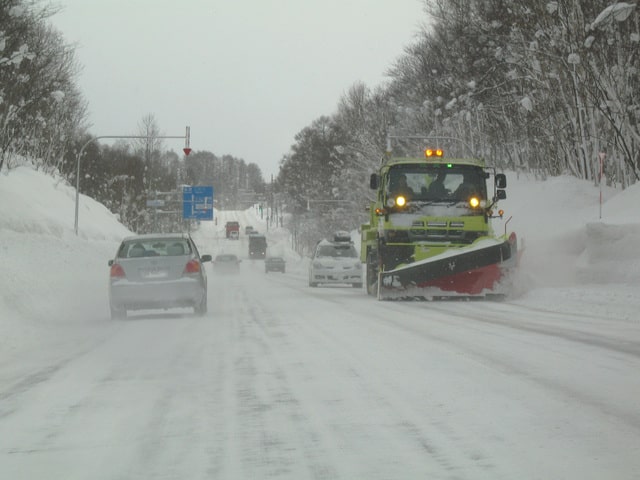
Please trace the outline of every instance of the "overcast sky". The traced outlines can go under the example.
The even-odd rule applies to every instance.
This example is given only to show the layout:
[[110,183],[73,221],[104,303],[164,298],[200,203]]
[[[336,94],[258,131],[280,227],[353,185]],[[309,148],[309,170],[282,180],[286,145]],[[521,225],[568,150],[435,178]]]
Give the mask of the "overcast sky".
[[[180,0],[56,0],[63,10],[51,19],[68,42],[77,45],[76,54],[82,69],[78,83],[89,105],[90,132],[94,135],[136,134],[142,118],[151,112],[164,135],[184,135],[185,126],[191,126],[191,146],[195,151],[206,150],[218,155],[229,154],[260,166],[266,181],[277,174],[280,160],[290,149],[296,134],[318,117],[335,113],[340,97],[356,82],[362,81],[372,89],[386,81],[385,72],[412,42],[426,18],[422,0]],[[165,140],[165,146],[181,153],[183,140]]]

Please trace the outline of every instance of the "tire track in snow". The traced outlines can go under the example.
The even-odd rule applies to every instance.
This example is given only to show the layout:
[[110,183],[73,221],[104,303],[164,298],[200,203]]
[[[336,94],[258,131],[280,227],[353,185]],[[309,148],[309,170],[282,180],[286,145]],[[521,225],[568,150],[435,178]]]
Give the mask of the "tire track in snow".
[[235,295],[234,303],[240,307],[237,316],[238,321],[239,345],[242,349],[241,355],[235,359],[235,369],[237,381],[238,415],[241,441],[244,447],[243,464],[246,473],[245,478],[295,477],[321,480],[343,478],[335,464],[327,462],[335,453],[324,432],[309,420],[313,415],[299,399],[293,389],[286,370],[278,358],[278,349],[287,349],[287,337],[275,331],[268,326],[273,320],[269,309],[250,298],[246,288],[239,288]]
[[[417,410],[402,396],[408,392],[397,389],[398,384],[376,373],[367,355],[366,360],[350,352],[350,342],[338,337],[318,319],[322,314],[313,313],[298,319],[286,313],[284,319],[268,317],[261,321],[265,332],[263,337],[277,339],[282,336],[295,337],[308,344],[308,352],[301,353],[301,358],[309,361],[313,351],[321,352],[322,361],[326,361],[326,376],[335,378],[336,388],[329,392],[322,392],[323,398],[310,400],[309,393],[300,390],[305,383],[322,382],[322,379],[304,378],[290,382],[304,406],[319,401],[323,404],[316,408],[326,412],[330,420],[325,421],[324,434],[328,442],[343,446],[343,450],[337,453],[341,465],[351,465],[352,471],[346,477],[388,478],[400,472],[411,472],[418,476],[427,474],[432,478],[454,478],[457,473],[467,471],[490,471],[494,478],[500,478],[488,453],[465,441],[463,431],[455,431],[439,418],[435,418],[425,427],[423,419],[426,412]],[[363,326],[362,314],[359,310],[359,302],[369,300],[350,290],[348,295],[333,296],[329,294],[345,293],[339,289],[315,290],[301,298],[309,312],[323,312],[331,318],[336,315],[347,322],[354,320]],[[385,442],[396,447],[382,451],[369,462],[373,465],[367,470],[362,459],[357,467],[353,465],[354,459],[368,455],[352,449],[370,443],[369,439],[373,440],[372,451],[376,451],[378,443]],[[362,419],[362,413],[371,410],[384,418],[394,418],[381,426],[375,416]],[[287,371],[295,378],[298,372],[289,367]],[[314,370],[309,365],[306,375],[314,375]],[[350,309],[361,318],[350,318]],[[353,396],[361,399],[362,403],[353,403]],[[262,308],[259,303],[252,308],[258,310]],[[370,356],[375,357],[377,352],[371,351]],[[400,458],[405,458],[405,462],[398,463]],[[386,457],[386,465],[380,465]]]
[[[424,329],[390,317],[389,322],[416,335],[461,349],[466,355],[471,355],[483,364],[518,377],[527,382],[537,384],[545,389],[571,401],[578,401],[588,407],[629,428],[640,431],[640,412],[636,409],[629,409],[613,403],[608,392],[604,391],[597,397],[580,390],[560,378],[554,378],[550,375],[533,374],[528,365],[519,365],[515,362],[507,363],[505,357],[499,353],[474,342],[464,342],[459,338],[437,333],[432,329],[428,333]],[[612,339],[601,339],[594,334],[564,327],[555,328],[536,325],[535,323],[515,320],[488,318],[495,313],[495,305],[488,303],[488,309],[477,308],[477,302],[473,302],[476,308],[468,306],[461,308],[457,304],[434,306],[429,309],[445,316],[438,318],[430,318],[424,322],[436,322],[441,325],[451,326],[455,321],[455,326],[490,335],[501,335],[510,331],[536,334],[543,337],[547,336],[626,356],[623,361],[632,372],[638,368],[636,343],[618,345],[617,341]],[[531,336],[525,336],[522,340],[533,344],[543,344],[546,349],[552,348],[551,344]],[[575,355],[575,351],[569,348],[566,352],[557,346],[555,350],[564,355]],[[515,307],[511,314],[517,318],[519,307]],[[485,326],[499,327],[499,329],[486,330]],[[586,352],[582,365],[589,360]]]
[[[390,424],[384,427],[381,434],[389,436],[388,443],[392,445],[402,438],[402,442],[412,446],[415,451],[422,451],[426,456],[410,455],[409,458],[426,460],[424,464],[413,467],[417,470],[428,470],[429,478],[467,478],[480,472],[493,478],[510,478],[502,473],[488,451],[466,439],[464,430],[457,430],[443,419],[444,405],[430,404],[428,397],[417,410],[415,402],[409,400],[412,392],[407,390],[410,386],[400,379],[383,374],[381,370],[373,370],[373,358],[382,354],[372,349],[367,351],[359,350],[355,352],[348,338],[343,338],[324,326],[315,324],[314,334],[324,336],[326,344],[330,345],[334,356],[339,358],[337,363],[348,365],[351,381],[355,385],[355,389],[367,399],[366,408],[379,412],[393,419]],[[353,317],[347,313],[340,318],[346,323],[351,321],[362,326],[362,316]],[[339,299],[333,298],[329,302],[342,304],[344,296]],[[403,450],[412,451],[405,446]]]
[[[588,345],[635,357],[640,358],[640,342],[636,340],[619,338],[608,338],[599,333],[594,333],[559,325],[563,322],[552,326],[548,325],[550,316],[567,319],[567,318],[580,319],[583,315],[564,312],[557,312],[517,305],[495,304],[486,301],[481,309],[476,308],[470,313],[467,309],[455,308],[450,309],[430,305],[430,309],[450,314],[476,322],[497,325],[511,329],[524,331],[563,339],[569,341]],[[532,316],[545,321],[545,325],[531,320]],[[594,315],[592,318],[601,318]]]

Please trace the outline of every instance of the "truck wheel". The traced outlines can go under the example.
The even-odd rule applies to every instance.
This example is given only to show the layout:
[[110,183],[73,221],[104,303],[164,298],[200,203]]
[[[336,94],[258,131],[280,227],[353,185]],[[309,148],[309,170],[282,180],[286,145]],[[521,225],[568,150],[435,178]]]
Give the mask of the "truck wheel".
[[378,265],[377,256],[374,252],[370,252],[367,258],[366,271],[366,281],[367,293],[373,296],[377,296],[378,269]]

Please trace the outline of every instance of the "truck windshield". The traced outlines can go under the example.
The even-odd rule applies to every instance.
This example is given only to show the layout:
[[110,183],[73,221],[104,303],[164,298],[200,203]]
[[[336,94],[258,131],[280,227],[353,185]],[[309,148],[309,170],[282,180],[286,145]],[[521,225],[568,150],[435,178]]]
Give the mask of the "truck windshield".
[[409,201],[465,201],[472,195],[478,196],[482,199],[487,199],[484,171],[478,167],[435,165],[422,165],[418,166],[404,166],[391,169],[388,176],[387,191],[388,196],[403,195]]

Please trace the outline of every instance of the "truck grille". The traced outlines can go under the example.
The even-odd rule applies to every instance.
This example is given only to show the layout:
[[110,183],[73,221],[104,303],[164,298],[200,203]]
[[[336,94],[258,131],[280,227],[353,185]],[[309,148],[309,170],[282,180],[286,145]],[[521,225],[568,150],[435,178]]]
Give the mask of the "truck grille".
[[409,230],[408,240],[411,242],[418,241],[434,241],[462,243],[471,243],[479,237],[487,234],[487,231],[466,231],[459,229],[449,229],[445,228],[439,229],[429,228],[423,229],[413,228]]

